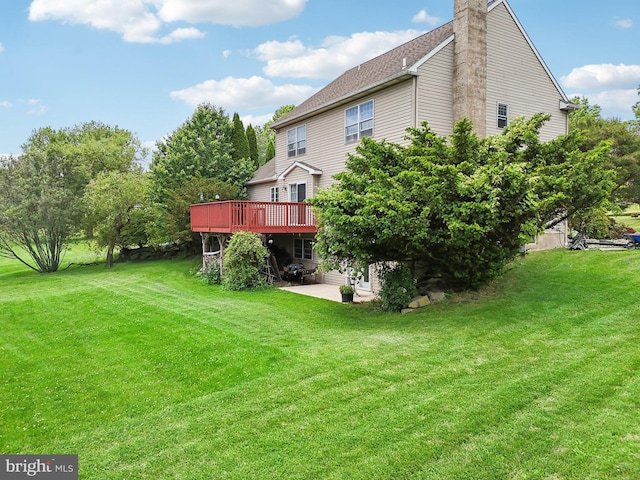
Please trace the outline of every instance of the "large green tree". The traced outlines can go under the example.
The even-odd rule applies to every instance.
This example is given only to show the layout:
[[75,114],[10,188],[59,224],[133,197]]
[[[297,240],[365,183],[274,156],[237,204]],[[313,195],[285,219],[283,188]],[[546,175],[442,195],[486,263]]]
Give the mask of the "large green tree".
[[[158,150],[155,154],[150,168],[151,172],[150,198],[153,205],[154,215],[149,227],[152,240],[156,242],[188,240],[183,233],[188,226],[188,207],[185,215],[183,202],[196,203],[200,201],[201,193],[206,196],[208,189],[203,186],[203,190],[191,188],[200,181],[213,183],[214,189],[221,190],[220,184],[224,183],[231,187],[220,194],[220,198],[230,199],[228,192],[233,192],[234,198],[246,198],[245,183],[253,176],[254,166],[248,155],[234,160],[233,124],[222,108],[217,108],[210,104],[200,104],[193,115],[168,137],[157,144]],[[190,240],[196,242],[196,236],[189,234]],[[246,138],[243,128],[242,135]]]
[[278,120],[295,108],[295,105],[291,104],[278,108],[270,120],[266,122],[263,126],[256,129],[256,134],[258,143],[259,157],[259,162],[261,166],[275,156],[275,133],[271,126]]
[[575,97],[571,101],[581,107],[570,114],[570,130],[583,130],[583,142],[580,147],[583,151],[589,151],[606,139],[611,147],[608,153],[610,165],[616,172],[616,186],[612,193],[611,201],[621,205],[640,202],[640,133],[633,123],[615,118],[604,119],[601,115],[601,108],[597,105],[591,105],[587,99]]
[[420,261],[430,274],[441,274],[453,288],[476,288],[495,278],[525,243],[549,221],[567,212],[572,213],[605,200],[613,186],[612,174],[606,167],[606,145],[584,153],[578,147],[581,140],[578,132],[547,143],[539,142],[539,129],[548,117],[537,114],[529,120],[519,119],[506,128],[503,134],[481,140],[477,138],[468,119],[457,122],[450,140],[438,136],[425,124],[419,129],[408,129],[410,143],[406,146],[365,138],[357,148],[357,153],[348,157],[346,170],[336,175],[337,182],[309,201],[317,208],[319,225],[316,248],[323,258],[324,267],[331,269],[388,261]]
[[99,246],[107,247],[106,267],[111,267],[114,260],[114,250],[117,245],[122,245],[123,233],[136,219],[135,213],[137,209],[143,209],[147,194],[148,178],[140,169],[126,172],[111,171],[98,174],[96,178],[91,181],[85,190],[83,199],[86,206],[86,213],[95,227],[95,239]]
[[[82,226],[84,207],[82,200],[84,190],[88,183],[102,172],[111,171],[126,171],[134,167],[143,152],[138,141],[130,132],[98,122],[89,122],[74,127],[57,130],[47,127],[34,131],[22,148],[23,154],[16,158],[11,158],[3,162],[0,190],[0,254],[16,259],[41,272],[57,271],[70,237]],[[91,225],[84,225],[90,230]]]
[[248,141],[249,147],[249,155],[256,169],[259,167],[259,154],[256,134],[255,130],[251,124],[249,124],[246,130],[246,136]]
[[250,150],[249,143],[243,123],[236,111],[233,116],[233,121],[232,140],[233,144],[232,157],[235,162],[245,161],[250,158]]
[[220,180],[235,186],[244,192],[244,184],[252,177],[254,169],[250,159],[245,158],[240,161],[234,161],[232,156],[233,148],[232,132],[233,126],[223,109],[217,108],[210,104],[200,104],[190,118],[165,139],[157,143],[158,150],[154,154],[150,168],[151,172],[151,199],[162,206],[170,192],[180,189],[186,180],[198,177]]
[[165,201],[166,207],[163,212],[164,224],[165,231],[174,241],[183,242],[191,241],[198,236],[191,232],[190,215],[190,205],[201,202],[225,201],[238,198],[240,189],[221,180],[198,177],[194,177],[185,181],[180,188],[170,192]]

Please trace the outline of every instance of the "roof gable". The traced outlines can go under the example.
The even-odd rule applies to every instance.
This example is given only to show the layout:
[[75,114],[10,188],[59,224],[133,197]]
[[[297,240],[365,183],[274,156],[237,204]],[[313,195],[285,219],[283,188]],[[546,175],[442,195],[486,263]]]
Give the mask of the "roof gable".
[[303,162],[295,161],[286,169],[278,176],[278,180],[283,180],[290,172],[296,168],[300,168],[307,171],[310,175],[322,175],[322,170],[313,167]]
[[515,14],[506,0],[495,0],[489,4],[488,12],[490,12],[499,5],[504,5],[515,23],[518,29],[526,41],[539,62],[547,75],[548,75],[555,87],[558,91],[562,98],[560,106],[562,107],[562,104],[570,104],[569,98],[566,95],[551,72],[533,43]]
[[[454,40],[453,29],[453,22],[449,22],[381,55],[350,69],[292,110],[272,125],[274,129],[278,130],[320,112],[355,99],[359,96],[418,74],[418,68]],[[502,4],[506,7],[518,28],[556,88],[565,104],[570,101],[547,66],[506,0],[493,0],[488,3],[488,12]]]

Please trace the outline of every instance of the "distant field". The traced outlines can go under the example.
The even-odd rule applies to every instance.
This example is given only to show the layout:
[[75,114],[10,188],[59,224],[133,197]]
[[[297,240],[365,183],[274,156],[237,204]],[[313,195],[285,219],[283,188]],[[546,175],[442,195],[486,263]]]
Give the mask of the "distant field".
[[[384,314],[366,306],[345,305],[275,290],[233,293],[199,283],[190,273],[198,261],[174,261],[73,267],[43,276],[0,258],[0,453],[78,453],[82,479],[640,479],[640,301],[640,251],[536,252],[517,262],[502,281],[483,292],[459,296],[409,315]],[[67,261],[90,254],[80,246]]]

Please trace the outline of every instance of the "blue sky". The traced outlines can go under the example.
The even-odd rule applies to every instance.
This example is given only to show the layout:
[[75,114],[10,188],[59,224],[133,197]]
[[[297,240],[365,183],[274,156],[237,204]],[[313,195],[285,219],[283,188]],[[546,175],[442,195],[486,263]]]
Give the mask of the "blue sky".
[[[263,125],[280,105],[299,103],[345,70],[452,19],[453,0],[78,0],[6,0],[0,7],[0,154],[17,153],[34,129],[49,126],[57,129],[95,120],[130,130],[148,147],[171,132],[192,115],[197,104],[205,100],[225,109],[229,116],[238,111],[245,124]],[[568,95],[581,94],[603,107],[603,115],[631,119],[640,78],[640,0],[507,0],[550,69]]]

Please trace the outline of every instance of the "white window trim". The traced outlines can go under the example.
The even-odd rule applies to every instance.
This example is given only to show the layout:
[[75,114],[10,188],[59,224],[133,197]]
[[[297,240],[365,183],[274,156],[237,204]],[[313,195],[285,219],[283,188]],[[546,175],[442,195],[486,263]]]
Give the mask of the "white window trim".
[[[374,98],[350,107],[344,110],[344,130],[343,128],[345,142],[347,144],[356,142],[360,141],[363,137],[362,132],[360,125],[362,121],[360,117],[360,107],[366,104],[371,103],[372,107],[372,113],[371,120],[372,124],[370,137],[374,137],[375,119],[375,105]],[[354,124],[358,126],[357,133],[357,139],[351,140],[347,139],[347,135],[346,130],[348,126],[355,125],[353,124],[347,125],[346,120],[346,112],[352,109],[357,107],[358,111],[358,118],[356,123]]]
[[[287,130],[287,157],[295,157],[300,155],[304,155],[306,152],[306,144],[307,140],[306,129],[306,124],[302,124]],[[304,127],[305,132],[305,136],[304,141],[305,142],[304,151],[301,152],[300,150],[304,150],[299,146],[300,141],[298,139],[298,130]],[[295,141],[291,143],[289,141],[289,132],[295,132]],[[291,151],[289,147],[293,145],[296,147]]]
[[270,201],[273,202],[278,202],[279,200],[279,187],[275,186],[277,187],[270,187]]
[[[509,105],[510,104],[498,102],[496,108],[496,125],[498,129],[502,129],[509,125]],[[500,107],[502,106],[506,107],[506,115],[500,115]],[[500,121],[504,119],[504,126],[500,127]]]
[[308,186],[306,181],[302,182],[294,182],[287,184],[289,202],[298,202],[297,197],[295,201],[291,199],[292,186],[296,186],[296,194],[297,192],[297,186],[300,185],[305,185],[305,199],[310,197],[308,196],[309,192],[307,188],[307,186]]

